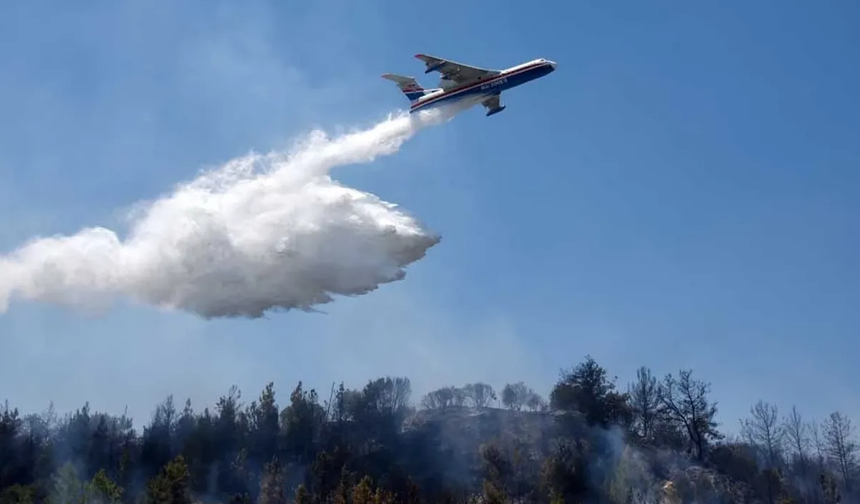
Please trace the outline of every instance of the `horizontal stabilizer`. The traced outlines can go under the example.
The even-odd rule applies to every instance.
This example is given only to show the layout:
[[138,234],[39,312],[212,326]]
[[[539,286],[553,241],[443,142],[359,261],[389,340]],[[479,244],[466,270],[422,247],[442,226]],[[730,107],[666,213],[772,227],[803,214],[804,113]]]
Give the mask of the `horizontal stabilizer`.
[[392,81],[398,84],[398,86],[413,86],[421,89],[420,85],[414,77],[398,75],[398,74],[387,73],[382,75],[382,78]]
[[395,82],[399,88],[410,101],[414,101],[428,93],[415,78],[410,76],[404,76],[390,73],[382,74],[382,78]]

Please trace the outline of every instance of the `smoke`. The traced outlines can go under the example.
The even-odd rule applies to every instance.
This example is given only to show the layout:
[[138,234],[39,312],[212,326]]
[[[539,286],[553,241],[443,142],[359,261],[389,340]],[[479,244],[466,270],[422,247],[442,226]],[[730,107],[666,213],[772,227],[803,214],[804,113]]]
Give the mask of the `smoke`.
[[120,297],[167,308],[184,310],[205,317],[259,317],[271,309],[313,311],[315,305],[331,302],[334,295],[362,295],[383,284],[404,278],[404,267],[422,258],[440,239],[414,219],[374,195],[338,184],[328,175],[332,167],[373,161],[377,156],[393,154],[420,129],[450,119],[460,108],[394,116],[366,130],[331,138],[316,130],[287,153],[252,154],[232,160],[219,168],[203,174],[153,202],[139,204],[129,216],[131,229],[124,241],[114,231],[101,227],[86,228],[73,235],[36,238],[0,259],[0,312],[5,312],[12,297],[101,310]]

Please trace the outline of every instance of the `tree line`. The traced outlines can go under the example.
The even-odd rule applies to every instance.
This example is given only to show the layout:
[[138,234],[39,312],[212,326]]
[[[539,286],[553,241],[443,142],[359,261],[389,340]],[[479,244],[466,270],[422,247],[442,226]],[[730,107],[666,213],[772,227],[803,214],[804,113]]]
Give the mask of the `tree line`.
[[[387,377],[369,381],[362,389],[334,386],[324,401],[299,381],[283,407],[278,404],[273,383],[268,383],[257,397],[246,404],[235,386],[210,409],[195,411],[189,399],[179,408],[171,395],[154,409],[151,420],[138,432],[128,416],[91,411],[88,403],[61,418],[51,406],[41,414],[22,414],[7,403],[0,409],[0,504],[109,504],[185,504],[193,502],[229,502],[234,504],[504,502],[556,503],[593,501],[619,504],[702,501],[707,493],[719,502],[834,503],[858,498],[858,447],[852,423],[846,415],[835,411],[820,422],[803,419],[796,406],[782,416],[775,405],[760,401],[751,407],[749,418],[740,419],[739,435],[729,436],[720,432],[710,385],[685,369],[659,378],[643,366],[625,390],[590,356],[563,372],[546,399],[522,382],[509,383],[498,393],[485,382],[443,387],[424,395],[414,406],[409,378]],[[457,445],[439,429],[448,416],[468,423],[472,417],[461,412],[478,410],[494,418],[519,418],[527,425],[541,425],[529,440],[519,431],[476,441],[478,449],[468,450],[466,467],[451,469]],[[407,418],[436,418],[421,428],[405,428]]]

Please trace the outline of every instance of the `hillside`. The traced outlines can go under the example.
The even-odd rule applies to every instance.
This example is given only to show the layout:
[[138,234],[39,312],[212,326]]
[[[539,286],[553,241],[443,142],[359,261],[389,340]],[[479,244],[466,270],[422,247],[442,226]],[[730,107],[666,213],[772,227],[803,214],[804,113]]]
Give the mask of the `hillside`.
[[742,423],[744,441],[725,439],[714,420],[717,405],[709,396],[709,386],[685,370],[659,381],[644,367],[624,394],[593,359],[588,358],[561,377],[546,400],[521,382],[507,385],[499,394],[486,384],[445,387],[427,394],[414,407],[408,378],[379,378],[354,391],[340,385],[325,402],[298,383],[284,407],[278,405],[273,384],[269,383],[255,400],[245,403],[239,390],[233,387],[211,410],[194,411],[190,399],[180,411],[170,397],[156,407],[151,421],[138,433],[129,418],[91,411],[88,404],[61,419],[52,409],[44,413],[23,415],[8,405],[0,412],[0,504],[64,503],[189,504],[193,502],[246,504],[327,503],[443,503],[489,502],[649,504],[713,503],[784,504],[856,504],[856,445],[850,420],[836,412],[819,424],[803,420],[796,409],[782,419],[774,406],[760,401]]
[[[419,432],[423,435],[436,435],[439,443],[439,449],[448,455],[449,472],[446,477],[452,479],[467,473],[478,474],[483,463],[482,450],[488,446],[513,449],[524,448],[522,457],[540,463],[543,450],[548,449],[554,434],[559,434],[559,421],[575,426],[577,438],[593,445],[604,443],[609,450],[593,461],[593,470],[603,464],[602,470],[610,474],[599,474],[599,470],[590,476],[593,484],[607,479],[610,486],[604,490],[615,502],[628,502],[627,493],[636,502],[689,502],[692,497],[698,502],[762,503],[750,485],[733,480],[710,467],[703,467],[681,453],[663,450],[647,444],[629,444],[622,429],[589,428],[582,414],[553,411],[516,411],[509,409],[454,406],[445,408],[418,410],[403,422],[403,433]],[[467,481],[473,489],[481,489],[482,480],[478,476]]]

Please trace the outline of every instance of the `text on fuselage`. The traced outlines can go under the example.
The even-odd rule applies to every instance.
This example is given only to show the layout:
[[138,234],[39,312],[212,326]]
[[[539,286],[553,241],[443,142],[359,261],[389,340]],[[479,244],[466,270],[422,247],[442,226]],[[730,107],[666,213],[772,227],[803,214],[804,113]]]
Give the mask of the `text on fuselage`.
[[480,89],[483,91],[489,89],[491,89],[504,84],[507,83],[507,78],[505,77],[498,80],[485,84],[482,85]]

